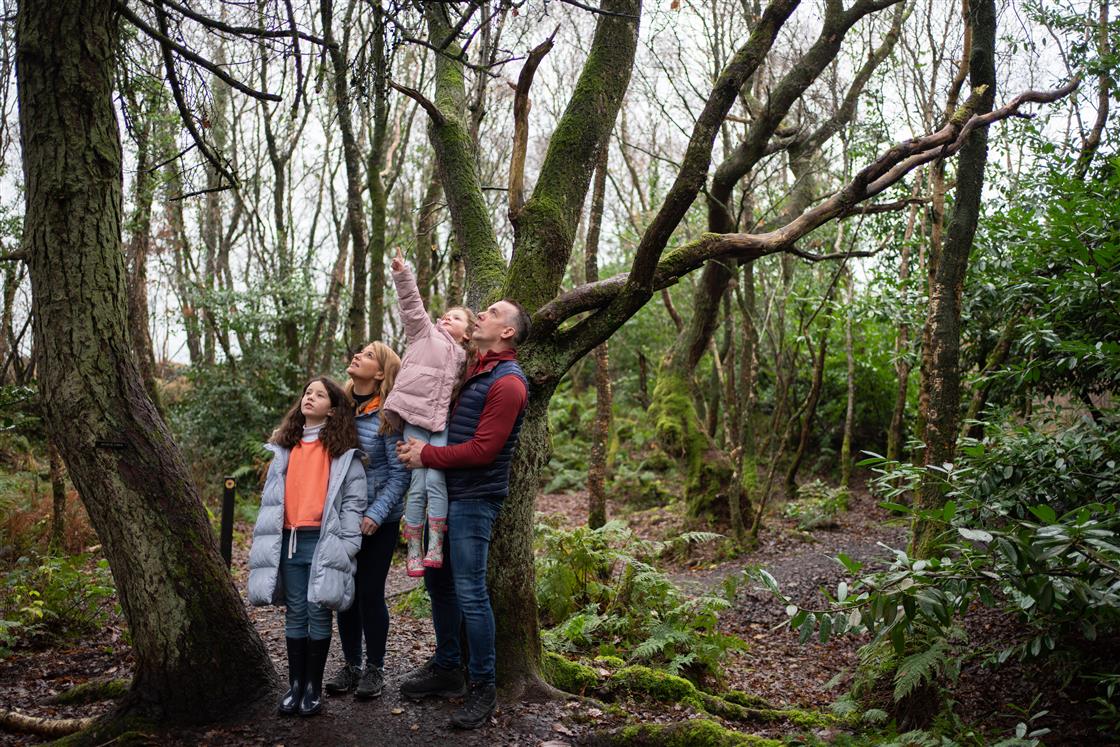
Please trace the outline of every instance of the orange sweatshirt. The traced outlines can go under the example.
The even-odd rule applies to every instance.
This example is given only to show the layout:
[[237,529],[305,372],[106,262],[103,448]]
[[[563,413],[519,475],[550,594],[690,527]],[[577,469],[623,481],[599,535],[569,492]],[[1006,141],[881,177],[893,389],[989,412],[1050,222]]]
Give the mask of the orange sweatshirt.
[[291,450],[285,482],[285,514],[284,525],[285,529],[318,527],[321,523],[328,485],[331,459],[322,442],[317,438],[312,441],[301,441]]

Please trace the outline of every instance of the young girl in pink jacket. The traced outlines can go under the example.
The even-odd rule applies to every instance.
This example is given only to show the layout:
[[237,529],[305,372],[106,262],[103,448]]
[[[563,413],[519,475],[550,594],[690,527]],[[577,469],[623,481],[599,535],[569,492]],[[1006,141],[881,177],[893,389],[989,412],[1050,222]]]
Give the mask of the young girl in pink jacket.
[[[470,337],[476,324],[475,314],[465,307],[455,306],[448,309],[436,324],[432,322],[425,308],[414,278],[398,247],[391,268],[407,342],[395,386],[382,405],[383,416],[393,428],[403,431],[403,439],[416,438],[440,447],[447,444],[446,430],[450,403],[464,369]],[[443,536],[446,531],[448,500],[443,472],[429,467],[412,470],[409,489],[406,496],[403,534],[408,541],[407,572],[409,576],[423,576],[425,567],[440,568],[443,562]],[[425,512],[428,525],[428,551],[421,559]]]

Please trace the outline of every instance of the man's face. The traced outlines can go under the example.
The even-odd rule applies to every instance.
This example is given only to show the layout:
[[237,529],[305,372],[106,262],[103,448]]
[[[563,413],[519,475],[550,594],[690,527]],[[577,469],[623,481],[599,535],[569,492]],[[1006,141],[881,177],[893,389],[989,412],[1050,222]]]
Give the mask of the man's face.
[[516,310],[512,305],[505,301],[498,301],[478,313],[478,322],[472,338],[476,343],[488,345],[492,345],[503,340],[511,343],[516,330],[509,322]]

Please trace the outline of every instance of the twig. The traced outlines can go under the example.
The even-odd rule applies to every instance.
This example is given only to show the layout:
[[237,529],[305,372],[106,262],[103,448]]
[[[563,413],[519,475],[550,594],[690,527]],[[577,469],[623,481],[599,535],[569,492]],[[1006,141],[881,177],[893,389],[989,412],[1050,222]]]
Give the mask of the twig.
[[[167,6],[186,17],[216,31],[242,37],[249,36],[259,38],[286,38],[291,37],[294,31],[298,37],[320,46],[332,48],[337,47],[336,43],[328,41],[320,37],[296,30],[279,31],[247,26],[234,26],[197,12],[184,5],[173,0],[161,0],[161,4]],[[151,0],[142,0],[150,7],[155,7],[155,3]]]
[[616,17],[638,20],[640,16],[620,12],[604,10],[590,6],[574,0],[559,0],[565,4],[570,5],[595,14]]
[[271,101],[282,101],[282,96],[256,90],[230,75],[216,64],[176,42],[166,35],[166,15],[156,2],[155,10],[160,23],[160,30],[154,29],[123,4],[118,4],[119,13],[140,30],[156,41],[166,50],[173,50],[185,59],[201,66],[238,91],[257,99]]

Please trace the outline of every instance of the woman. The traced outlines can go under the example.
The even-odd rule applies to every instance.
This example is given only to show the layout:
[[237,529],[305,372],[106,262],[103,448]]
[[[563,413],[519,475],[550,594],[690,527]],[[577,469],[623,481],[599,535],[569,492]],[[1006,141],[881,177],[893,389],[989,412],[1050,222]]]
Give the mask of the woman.
[[[357,698],[372,698],[380,695],[384,686],[383,669],[390,614],[384,598],[385,582],[398,536],[399,524],[404,508],[404,495],[409,483],[407,470],[396,457],[396,447],[401,434],[393,432],[381,418],[381,404],[390,392],[400,367],[400,357],[382,342],[372,342],[355,355],[347,369],[349,377],[346,387],[356,404],[356,425],[360,447],[368,457],[366,468],[368,506],[361,520],[362,541],[357,560],[355,604],[338,615],[338,627],[345,663],[325,687],[330,694],[341,694],[354,691]],[[362,667],[363,636],[365,640],[365,667]]]
[[313,716],[321,710],[321,685],[331,637],[331,611],[350,607],[355,594],[353,563],[360,546],[360,523],[366,507],[366,482],[348,396],[338,384],[323,376],[310,381],[273,434],[267,448],[275,453],[265,481],[249,559],[248,598],[253,605],[284,604],[289,687],[276,708],[281,715]]

